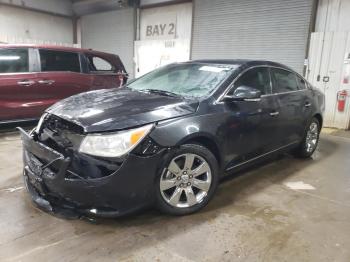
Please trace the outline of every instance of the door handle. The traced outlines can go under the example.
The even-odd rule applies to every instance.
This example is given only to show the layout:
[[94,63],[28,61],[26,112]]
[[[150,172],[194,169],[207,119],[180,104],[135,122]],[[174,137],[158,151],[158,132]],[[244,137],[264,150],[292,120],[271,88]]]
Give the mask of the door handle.
[[30,86],[36,83],[34,82],[36,81],[28,80],[20,80],[22,81],[18,81],[17,84],[21,86]]
[[311,105],[311,103],[310,102],[306,102],[305,105],[305,107],[310,107]]
[[56,82],[53,80],[39,80],[38,83],[41,84],[51,85],[52,84]]
[[270,116],[274,117],[272,116],[275,116],[279,115],[279,112],[277,111],[273,112],[272,113],[271,111]]

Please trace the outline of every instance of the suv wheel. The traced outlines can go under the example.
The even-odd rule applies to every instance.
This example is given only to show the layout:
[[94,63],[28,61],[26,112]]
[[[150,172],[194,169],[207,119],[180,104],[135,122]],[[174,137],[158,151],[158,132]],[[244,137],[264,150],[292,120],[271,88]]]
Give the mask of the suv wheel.
[[296,153],[298,157],[306,158],[310,157],[313,154],[317,147],[319,139],[320,127],[319,121],[315,118],[313,118],[309,124],[308,128],[307,129],[303,140],[297,149]]
[[156,194],[157,198],[157,205],[160,210],[171,215],[186,215],[198,211],[206,205],[212,197],[218,185],[218,164],[214,155],[206,148],[200,145],[194,144],[182,145],[172,156],[171,156],[157,180],[157,190]]

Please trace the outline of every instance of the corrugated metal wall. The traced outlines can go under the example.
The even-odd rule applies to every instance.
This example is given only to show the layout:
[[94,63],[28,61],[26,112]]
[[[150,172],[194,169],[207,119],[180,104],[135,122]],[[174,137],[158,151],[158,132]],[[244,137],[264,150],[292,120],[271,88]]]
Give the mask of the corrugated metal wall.
[[265,59],[283,63],[293,68],[300,73],[303,71],[303,67],[313,4],[313,0],[214,0],[194,0],[193,34],[191,59],[210,58],[232,58]]
[[118,54],[121,58],[130,76],[133,77],[133,49],[134,33],[133,10],[132,8],[127,8],[119,10],[83,16],[81,19],[82,47],[85,48],[92,48],[96,50]]

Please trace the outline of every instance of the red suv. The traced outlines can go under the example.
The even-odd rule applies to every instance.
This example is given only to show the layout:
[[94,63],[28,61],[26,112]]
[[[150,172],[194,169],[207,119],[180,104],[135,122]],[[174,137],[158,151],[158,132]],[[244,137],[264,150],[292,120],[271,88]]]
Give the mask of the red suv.
[[119,87],[127,81],[127,75],[123,64],[117,55],[94,51],[89,49],[85,49],[51,46],[23,45],[0,45],[0,123],[4,123],[22,120],[33,120],[39,118],[45,109],[57,101],[72,95],[90,90]]

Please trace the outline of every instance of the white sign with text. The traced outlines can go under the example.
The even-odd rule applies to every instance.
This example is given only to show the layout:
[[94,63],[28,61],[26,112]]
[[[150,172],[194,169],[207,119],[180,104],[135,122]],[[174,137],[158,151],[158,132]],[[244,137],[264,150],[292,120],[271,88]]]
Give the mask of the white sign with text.
[[168,39],[172,39],[176,38],[176,26],[177,28],[176,13],[174,12],[167,12],[163,13],[158,13],[152,16],[143,16],[141,26],[141,39],[148,40]]

